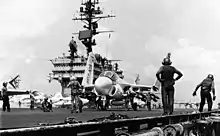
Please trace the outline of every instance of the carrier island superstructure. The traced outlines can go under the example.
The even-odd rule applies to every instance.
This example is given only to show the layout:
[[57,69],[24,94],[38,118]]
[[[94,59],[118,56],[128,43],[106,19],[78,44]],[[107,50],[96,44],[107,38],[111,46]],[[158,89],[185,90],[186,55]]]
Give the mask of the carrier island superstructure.
[[[65,95],[69,95],[70,91],[70,89],[66,87],[69,82],[71,76],[74,75],[81,84],[85,73],[86,66],[88,55],[92,51],[92,47],[96,45],[96,42],[93,36],[94,36],[100,33],[109,33],[113,31],[97,31],[98,25],[98,21],[103,18],[105,18],[116,17],[113,15],[99,16],[103,13],[98,5],[100,1],[96,0],[87,0],[81,2],[81,8],[80,6],[79,16],[73,18],[73,20],[77,20],[81,21],[85,23],[84,28],[84,30],[77,32],[79,33],[73,33],[77,35],[80,42],[86,47],[87,51],[87,57],[80,55],[77,54],[77,44],[73,37],[69,44],[70,49],[69,50],[69,54],[63,54],[63,55],[51,60],[51,62],[53,65],[53,69],[51,73],[49,73],[49,83],[53,80],[57,80],[61,85],[62,89],[62,93],[65,97]],[[98,63],[94,63],[94,68],[92,74],[93,83],[98,77],[101,72],[105,70],[114,70],[121,78],[125,77],[123,76],[123,72],[122,69],[121,71],[117,62],[119,60],[111,60],[107,59],[109,58],[103,57],[99,54],[95,54],[95,57]]]
[[[77,52],[77,44],[73,37],[69,44],[69,54],[63,54],[63,55],[51,60],[51,62],[53,65],[53,69],[51,73],[49,75],[49,83],[53,80],[57,80],[61,85],[62,90],[62,95],[65,96],[69,96],[70,92],[70,88],[67,87],[68,82],[69,84],[70,78],[73,74],[82,85],[83,77],[84,77],[87,64],[88,56],[89,53],[92,52],[92,47],[96,45],[96,40],[95,42],[94,36],[101,33],[109,33],[114,31],[97,31],[98,25],[98,21],[103,18],[105,18],[116,17],[113,15],[99,16],[104,13],[101,11],[99,5],[98,7],[99,1],[97,0],[85,0],[87,1],[82,1],[78,17],[73,18],[73,20],[77,20],[81,21],[86,24],[82,27],[84,27],[84,30],[79,31],[78,33],[73,33],[79,36],[78,37],[78,38],[81,43],[86,47],[87,51],[87,58],[83,55],[78,55]],[[119,60],[109,60],[108,58],[104,57],[99,54],[95,54],[95,57],[98,63],[94,63],[94,68],[93,68],[91,73],[93,73],[92,76],[91,75],[93,84],[98,77],[103,71],[108,70],[115,71],[118,75],[119,77],[123,79],[124,77],[123,71],[119,67],[118,61],[121,61]]]

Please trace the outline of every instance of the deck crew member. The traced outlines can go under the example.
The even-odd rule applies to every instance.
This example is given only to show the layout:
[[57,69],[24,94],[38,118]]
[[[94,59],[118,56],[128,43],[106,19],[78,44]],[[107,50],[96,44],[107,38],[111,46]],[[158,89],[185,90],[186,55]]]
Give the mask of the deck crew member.
[[130,110],[131,105],[133,104],[133,99],[132,101],[134,93],[131,88],[132,87],[125,87],[124,89],[125,91],[125,95],[126,93],[125,98],[125,108],[128,110]]
[[[168,113],[170,116],[173,112],[174,98],[174,92],[175,88],[174,87],[175,81],[179,80],[183,75],[182,73],[173,66],[171,66],[172,63],[169,56],[171,55],[169,55],[163,59],[162,65],[156,74],[157,79],[161,82],[162,100],[164,112],[163,115],[167,115]],[[174,76],[175,72],[178,76],[174,79]]]
[[21,108],[21,101],[19,99],[18,105],[19,103],[19,108]]
[[42,103],[42,107],[44,112],[49,112],[50,110],[48,106],[49,106],[48,98],[46,97],[45,97],[43,102]]
[[211,92],[210,94],[211,90],[213,94],[213,102],[216,98],[215,93],[214,80],[214,76],[211,74],[209,74],[201,83],[197,85],[194,92],[193,91],[193,96],[196,96],[196,91],[201,87],[200,95],[201,99],[199,110],[201,113],[203,110],[203,108],[205,104],[205,100],[207,99],[208,107],[208,111],[211,111],[212,107],[212,101]]
[[80,94],[79,90],[81,87],[80,83],[78,82],[75,76],[71,76],[73,77],[70,77],[70,81],[68,85],[66,86],[71,88],[71,97],[72,107],[71,112],[72,114],[75,108],[76,112],[76,113],[81,112],[82,112],[82,107],[78,107],[80,106],[80,103],[79,92]]
[[149,111],[151,111],[151,93],[149,91],[146,95],[146,105]]
[[74,41],[74,37],[72,37],[72,39],[69,44],[69,48],[70,48],[69,52],[70,52],[71,59],[74,59],[77,55],[77,45],[75,39]]
[[53,106],[52,105],[53,103],[51,99],[49,103],[48,101],[48,107],[49,111],[53,112],[52,108]]
[[4,82],[3,85],[3,87],[1,91],[2,95],[1,93],[3,101],[3,111],[6,111],[6,108],[9,113],[10,111],[10,104],[8,94],[7,90],[8,92],[7,86],[7,82]]
[[35,101],[34,96],[33,94],[30,94],[30,110],[34,110],[34,105]]

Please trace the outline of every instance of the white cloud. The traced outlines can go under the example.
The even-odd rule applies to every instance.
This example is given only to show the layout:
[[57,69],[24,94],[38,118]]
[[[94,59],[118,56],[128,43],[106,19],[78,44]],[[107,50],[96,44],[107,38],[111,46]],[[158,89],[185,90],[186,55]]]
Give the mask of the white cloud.
[[176,43],[173,39],[165,37],[158,36],[156,35],[152,35],[150,39],[145,43],[145,49],[147,53],[150,53],[154,55],[153,57],[160,58],[160,62],[164,56],[169,52],[173,52],[171,51],[176,48]]
[[46,27],[52,23],[57,19],[57,15],[56,14],[60,4],[59,0],[54,1],[48,0],[50,1],[38,0],[22,0],[20,1],[13,0],[5,2],[1,5],[0,14],[1,16],[0,21],[1,23],[0,28],[1,30],[0,35],[6,37],[4,36],[10,37],[10,38],[15,36],[18,37],[29,36],[33,36],[42,32],[45,31]]
[[[191,95],[197,84],[198,84],[209,74],[214,74],[216,83],[220,82],[219,76],[220,74],[219,68],[220,70],[220,64],[217,62],[220,62],[220,55],[219,50],[210,50],[205,48],[199,47],[201,46],[191,44],[189,40],[185,40],[188,41],[183,43],[186,45],[180,47],[172,52],[172,56],[171,56],[173,63],[173,65],[180,69],[184,75],[180,82],[179,80],[176,86],[177,94],[177,98],[180,99],[184,94],[188,94],[188,96],[191,96],[192,101],[193,99],[199,101],[199,97],[193,98]],[[216,91],[220,87],[217,83],[216,86]],[[218,94],[217,92],[215,93]]]
[[0,21],[0,36],[2,37],[0,40],[0,57],[5,59],[10,58],[24,58],[27,56],[23,54],[33,55],[34,52],[32,48],[32,45],[26,46],[28,45],[22,45],[19,41],[19,39],[28,37],[32,36],[31,37],[35,36],[39,34],[43,35],[48,25],[50,25],[56,21],[58,15],[56,14],[58,9],[60,8],[60,0],[53,1],[35,0],[30,0],[32,1],[26,0],[17,1],[15,0],[11,0],[7,1],[1,1],[0,16],[1,16]]
[[[220,55],[218,50],[211,50],[200,47],[201,46],[192,45],[189,43],[187,43],[187,45],[183,47],[181,46],[177,49],[172,52],[172,56],[173,64],[185,70],[189,74],[184,74],[185,79],[190,80],[193,82],[198,82],[198,79],[204,78],[209,73],[213,73],[217,75],[220,74],[219,70],[218,69],[220,68],[220,64],[217,62],[220,61]],[[192,76],[192,75],[196,75],[197,76]]]
[[145,66],[144,68],[145,76],[152,78],[156,78],[156,73],[159,68],[155,67],[155,66],[150,64],[150,65]]
[[0,4],[0,34],[1,37],[0,42],[0,60],[3,65],[1,66],[0,71],[0,79],[4,79],[4,75],[5,76],[13,71],[16,71],[17,65],[21,65],[24,61],[26,64],[30,64],[35,55],[34,46],[30,45],[23,44],[20,39],[30,37],[34,37],[40,34],[44,35],[48,26],[54,23],[58,18],[58,17],[62,12],[59,11],[61,7],[60,0],[46,0],[48,1],[40,0],[19,0],[21,1],[13,0],[8,0],[6,1],[1,1]]
[[132,63],[125,60],[123,60],[119,62],[120,66],[120,69],[121,67],[124,71],[128,71],[132,69],[133,68],[133,64]]
[[[105,56],[110,59],[113,59],[111,53],[111,48],[115,45],[113,44],[117,37],[117,34],[113,33],[109,33],[107,32],[105,33],[101,33],[93,37],[97,40],[96,41],[97,45],[93,47],[93,51],[96,53],[98,53],[102,55],[103,56]],[[96,31],[111,31],[107,28],[99,25],[99,29]]]

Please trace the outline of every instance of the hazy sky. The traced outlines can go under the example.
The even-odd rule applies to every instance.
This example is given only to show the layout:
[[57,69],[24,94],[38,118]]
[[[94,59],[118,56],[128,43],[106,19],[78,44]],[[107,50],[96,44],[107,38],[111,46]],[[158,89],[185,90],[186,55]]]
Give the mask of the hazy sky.
[[[100,20],[99,28],[103,30],[115,30],[116,32],[111,34],[111,39],[109,39],[107,34],[97,36],[97,46],[94,50],[113,59],[123,59],[121,66],[125,71],[125,78],[129,81],[133,83],[133,79],[136,73],[140,73],[141,83],[151,85],[155,79],[155,74],[161,65],[162,58],[166,56],[167,52],[172,52],[171,56],[174,66],[183,72],[184,77],[176,83],[176,100],[187,100],[185,99],[199,100],[198,94],[195,98],[191,97],[192,92],[197,84],[210,73],[215,74],[217,100],[220,100],[218,93],[220,79],[220,37],[220,11],[219,7],[220,3],[218,0],[186,0],[182,1],[172,0],[137,0],[107,0],[99,6],[104,7],[106,15],[112,10],[115,14],[117,18]],[[52,68],[52,64],[48,60],[68,52],[68,44],[72,37],[71,33],[79,31],[82,27],[81,23],[72,21],[73,15],[79,8],[81,0],[0,0],[0,59],[1,63],[0,72],[0,80],[3,81],[18,73],[21,75],[21,88],[34,89],[44,92],[57,92],[61,90],[60,85],[55,81],[49,84],[46,77]],[[82,50],[82,44],[78,44]]]

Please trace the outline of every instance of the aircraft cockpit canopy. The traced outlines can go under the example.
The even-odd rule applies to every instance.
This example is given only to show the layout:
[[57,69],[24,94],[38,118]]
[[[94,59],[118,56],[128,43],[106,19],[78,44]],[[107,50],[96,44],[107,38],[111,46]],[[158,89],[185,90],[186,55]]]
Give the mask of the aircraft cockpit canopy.
[[115,72],[111,71],[105,71],[103,72],[98,76],[103,77],[107,77],[111,79],[112,81],[116,81],[119,77],[118,76]]

